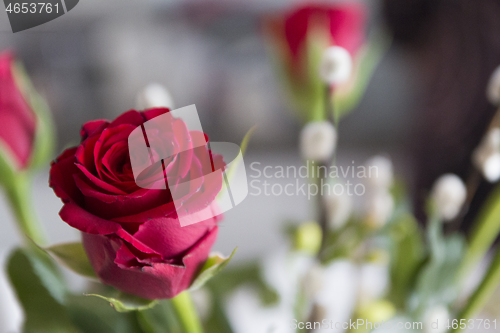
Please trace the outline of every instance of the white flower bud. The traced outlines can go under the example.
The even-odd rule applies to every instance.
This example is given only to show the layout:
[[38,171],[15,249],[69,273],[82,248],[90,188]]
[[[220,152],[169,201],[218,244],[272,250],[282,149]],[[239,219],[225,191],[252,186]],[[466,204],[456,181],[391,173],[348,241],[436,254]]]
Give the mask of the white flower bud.
[[327,121],[321,121],[317,122],[309,122],[302,130],[300,136],[300,145],[302,157],[306,160],[321,161],[328,161],[332,156],[336,146],[337,134],[333,125]]
[[486,179],[491,182],[497,182],[500,178],[500,128],[494,128],[489,130],[479,146],[475,150],[472,157],[474,164],[478,170],[480,170]]
[[440,306],[436,306],[429,309],[424,316],[423,328],[425,333],[443,333],[447,331],[448,320],[450,319],[450,314],[448,310],[445,306],[441,305]]
[[144,88],[137,94],[136,101],[136,108],[139,110],[143,110],[151,108],[160,107],[164,107],[172,109],[174,107],[173,100],[170,93],[166,88],[161,85],[156,83],[153,83],[148,85]]
[[331,46],[324,51],[320,65],[319,75],[324,82],[330,84],[338,84],[346,82],[350,78],[352,70],[352,60],[350,55],[348,51],[342,47],[336,46]]
[[496,69],[491,76],[487,87],[487,97],[490,102],[495,105],[499,105],[500,103],[500,66],[496,68]]
[[498,152],[489,156],[484,162],[482,171],[484,176],[486,180],[493,183],[498,181],[500,178],[500,153]]
[[324,275],[323,268],[318,264],[313,264],[304,276],[303,281],[303,286],[305,292],[309,298],[313,298],[323,289],[324,285]]
[[324,197],[324,200],[328,216],[329,227],[333,230],[337,230],[341,228],[346,224],[348,220],[351,215],[353,206],[353,201],[351,197],[347,194],[337,195],[333,193],[329,194]]
[[394,200],[390,192],[386,189],[380,189],[370,195],[368,199],[368,203],[367,218],[368,224],[374,228],[380,228],[384,226],[388,221],[392,214],[394,209]]
[[386,157],[377,155],[371,158],[366,162],[366,166],[368,178],[368,183],[371,187],[376,188],[383,188],[387,189],[392,185],[394,176],[393,173],[393,167],[392,163],[390,159]]
[[438,179],[434,184],[431,195],[431,197],[435,204],[439,217],[446,221],[453,220],[459,213],[466,199],[467,193],[465,185],[459,177],[453,174],[445,174]]

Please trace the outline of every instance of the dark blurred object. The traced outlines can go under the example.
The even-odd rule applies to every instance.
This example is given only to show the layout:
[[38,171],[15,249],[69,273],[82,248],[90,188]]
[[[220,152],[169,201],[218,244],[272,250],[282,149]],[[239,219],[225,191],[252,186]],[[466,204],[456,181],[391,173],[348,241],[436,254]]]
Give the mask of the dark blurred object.
[[[452,172],[467,180],[472,171],[471,160],[472,151],[478,144],[495,111],[495,107],[488,103],[485,94],[487,83],[492,72],[500,63],[500,0],[383,0],[384,19],[395,37],[396,46],[408,47],[422,75],[422,98],[416,115],[412,149],[415,160],[416,181],[415,196],[419,218],[423,218],[423,201],[435,179],[443,173]],[[465,218],[464,228],[469,228],[471,221],[492,186],[483,180]]]

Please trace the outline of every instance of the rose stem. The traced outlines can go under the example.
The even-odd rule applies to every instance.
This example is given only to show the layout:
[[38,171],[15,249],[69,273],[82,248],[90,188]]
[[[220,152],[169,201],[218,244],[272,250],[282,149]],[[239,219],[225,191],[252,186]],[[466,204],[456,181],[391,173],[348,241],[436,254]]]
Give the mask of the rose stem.
[[18,222],[18,225],[21,230],[26,243],[30,247],[34,241],[38,245],[46,245],[46,239],[45,234],[37,218],[34,205],[32,201],[31,184],[31,177],[27,172],[17,173],[12,185],[7,188],[7,195],[15,216]]
[[[322,237],[320,249],[317,255],[318,259],[320,259],[326,245],[327,236],[328,232],[328,216],[326,207],[325,203],[323,199],[324,194],[320,191],[317,198],[317,202],[319,213],[318,222],[322,230]],[[325,84],[325,88],[324,111],[324,119],[331,122],[336,128],[335,117],[333,111],[332,99],[331,92],[331,88],[329,84]],[[325,162],[321,162],[318,167],[319,174],[317,175],[318,179],[318,185],[319,189],[322,189],[322,182],[328,178],[328,169],[329,165]],[[333,157],[333,163],[335,163],[335,151]],[[319,170],[325,170],[323,172]]]
[[184,291],[175,297],[171,299],[172,304],[173,304],[178,317],[180,320],[181,325],[186,333],[203,333],[203,329],[192,300],[188,291]]

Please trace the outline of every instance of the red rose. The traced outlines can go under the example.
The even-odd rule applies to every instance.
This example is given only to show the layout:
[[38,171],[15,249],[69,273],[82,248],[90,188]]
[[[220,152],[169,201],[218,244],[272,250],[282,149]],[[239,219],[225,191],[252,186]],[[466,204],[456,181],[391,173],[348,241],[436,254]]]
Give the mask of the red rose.
[[9,155],[10,160],[14,162],[14,167],[18,170],[26,168],[31,159],[34,143],[36,124],[36,116],[30,106],[27,102],[16,81],[15,76],[13,71],[14,61],[12,53],[0,53],[0,148]]
[[[171,298],[189,287],[195,274],[207,258],[217,235],[217,216],[190,226],[181,227],[172,197],[181,197],[171,189],[148,189],[139,187],[135,181],[129,156],[128,139],[130,133],[145,122],[168,112],[164,107],[140,112],[130,110],[113,121],[98,120],[86,123],[81,130],[81,144],[77,147],[66,150],[53,162],[50,172],[50,185],[65,204],[60,212],[61,218],[70,225],[82,231],[83,244],[93,267],[103,283],[111,285],[122,291],[150,299]],[[182,142],[205,143],[206,137],[202,132],[189,131],[182,120],[169,117],[171,132],[167,133],[159,131],[149,135],[149,140],[163,141],[174,156],[164,161],[164,168],[169,169],[168,178],[173,177],[180,183],[191,177],[202,183],[183,194],[183,213],[191,214],[215,205],[214,199],[222,187],[222,177],[204,177],[201,170],[206,168],[208,148],[179,153]],[[154,181],[164,178],[162,167],[149,170],[150,175]],[[221,155],[214,155],[214,163],[220,166],[223,162]]]

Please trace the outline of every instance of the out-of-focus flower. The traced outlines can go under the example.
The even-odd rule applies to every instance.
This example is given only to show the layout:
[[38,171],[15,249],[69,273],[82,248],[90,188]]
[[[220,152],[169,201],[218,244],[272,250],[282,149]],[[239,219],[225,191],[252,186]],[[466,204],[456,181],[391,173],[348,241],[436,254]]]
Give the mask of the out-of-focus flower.
[[304,277],[303,282],[303,289],[308,297],[312,298],[316,296],[323,288],[323,284],[325,283],[324,278],[324,274],[323,269],[318,263],[314,263],[308,270]]
[[[165,122],[164,131],[152,132],[148,136],[149,140],[160,140],[173,150],[174,156],[164,161],[163,167],[153,165],[146,175],[153,181],[166,182],[163,168],[168,171],[168,177],[175,177],[180,184],[194,174],[197,181],[189,189],[183,188],[183,211],[177,210],[172,198],[180,197],[179,188],[161,189],[143,189],[136,184],[132,170],[128,147],[128,135],[143,123],[160,115],[167,115],[169,109],[159,108],[139,112],[132,110],[123,114],[113,121],[97,120],[86,123],[81,130],[81,145],[66,150],[53,162],[50,172],[50,185],[65,204],[59,214],[69,225],[82,231],[83,244],[94,270],[103,283],[111,285],[122,291],[150,299],[171,298],[189,287],[200,266],[204,263],[217,236],[219,216],[198,223],[181,227],[178,215],[195,213],[207,209],[216,209],[215,199],[222,186],[222,177],[203,177],[203,171],[209,153],[203,132],[189,131],[183,121],[172,116]],[[213,155],[214,165],[223,166],[222,155]],[[204,149],[186,150],[182,145],[187,143]],[[165,156],[164,152],[152,151],[154,155]]]
[[360,282],[358,298],[359,302],[363,306],[370,304],[375,301],[380,300],[384,296],[388,289],[390,284],[389,267],[388,263],[370,263],[360,266]]
[[346,82],[350,78],[352,70],[352,60],[350,55],[348,51],[342,47],[336,46],[332,46],[327,48],[323,54],[322,59],[320,65],[319,73],[322,80],[326,83],[331,85],[340,84]]
[[386,157],[377,155],[372,157],[365,163],[366,171],[366,194],[364,195],[365,219],[368,225],[374,229],[378,229],[384,226],[389,220],[392,215],[394,208],[394,199],[390,191],[390,187],[392,186],[394,177],[393,172],[393,168],[391,160]]
[[325,206],[327,210],[329,226],[332,230],[337,230],[342,228],[347,223],[352,212],[353,206],[353,200],[349,195],[345,194],[338,195],[334,193],[329,193],[324,196]]
[[315,255],[319,250],[321,246],[322,236],[322,232],[321,228],[318,223],[312,221],[299,225],[295,233],[294,245],[295,249],[303,251],[308,254]]
[[302,157],[307,160],[326,162],[331,159],[336,147],[337,135],[335,128],[329,121],[320,121],[318,122],[309,122],[302,130],[300,136],[300,149]]
[[390,192],[386,189],[379,189],[369,195],[367,202],[367,215],[366,217],[368,225],[375,229],[383,227],[389,220],[393,212],[394,208],[394,200]]
[[425,333],[443,333],[447,331],[448,320],[450,319],[450,314],[447,308],[443,305],[439,305],[433,307],[428,310],[424,316],[423,326]]
[[173,99],[169,91],[163,86],[159,84],[155,83],[151,83],[145,87],[138,93],[137,97],[136,106],[138,110],[143,110],[153,108],[163,107],[173,109],[174,107]]
[[459,177],[453,174],[446,174],[442,176],[434,183],[431,195],[436,211],[439,217],[446,221],[453,220],[459,213],[466,199],[467,191],[464,183]]
[[[265,22],[265,32],[270,41],[273,56],[286,89],[289,94],[294,105],[301,113],[305,120],[318,119],[311,115],[324,105],[325,95],[325,85],[320,76],[320,72],[324,74],[324,79],[331,83],[343,82],[347,85],[351,84],[352,74],[346,79],[347,73],[353,72],[344,65],[341,71],[332,71],[331,64],[338,64],[339,53],[335,53],[334,62],[332,63],[331,53],[325,52],[332,45],[346,50],[356,65],[359,52],[365,41],[366,10],[362,4],[357,2],[325,3],[309,3],[294,8],[287,12],[268,18]],[[324,66],[320,66],[323,55],[328,61],[323,62]],[[346,56],[341,57],[345,60]]]
[[368,178],[368,183],[370,187],[378,189],[387,189],[392,186],[394,177],[392,161],[388,158],[380,155],[376,155],[371,158],[366,162],[366,166]]
[[481,171],[485,179],[491,182],[497,182],[500,178],[500,128],[496,127],[489,130],[480,144],[473,153],[473,162],[477,169]]
[[44,103],[32,87],[21,66],[15,62],[13,55],[9,52],[0,53],[0,147],[3,162],[8,164],[13,171],[20,171],[35,163],[39,165],[40,159],[48,159],[52,149],[52,135],[51,130],[47,131],[51,123],[45,112],[46,107]]
[[500,103],[500,66],[496,68],[496,69],[493,73],[488,84],[487,89],[487,95],[488,99],[491,103],[495,105],[499,105]]

